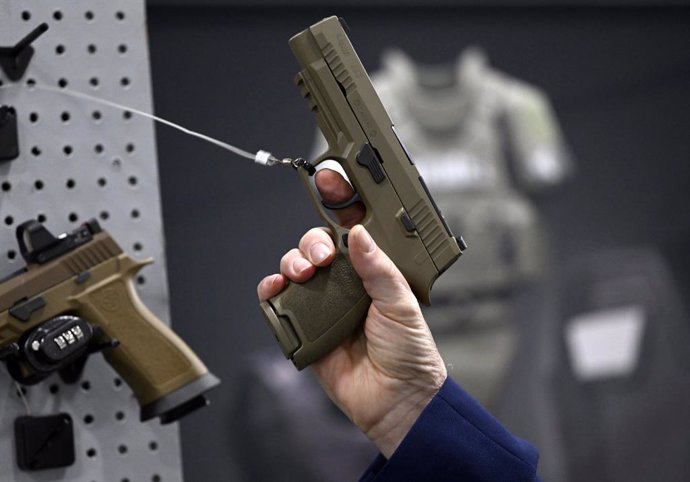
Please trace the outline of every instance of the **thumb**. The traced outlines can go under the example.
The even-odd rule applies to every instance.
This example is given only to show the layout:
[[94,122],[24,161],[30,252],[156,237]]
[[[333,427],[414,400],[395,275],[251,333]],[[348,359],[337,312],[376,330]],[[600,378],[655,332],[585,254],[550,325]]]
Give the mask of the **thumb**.
[[[418,310],[418,305],[405,278],[388,256],[378,247],[373,239],[362,225],[356,225],[350,231],[348,239],[349,254],[352,265],[362,281],[367,292],[376,306],[383,311],[392,314],[412,308]],[[410,306],[410,302],[414,303],[414,307]]]

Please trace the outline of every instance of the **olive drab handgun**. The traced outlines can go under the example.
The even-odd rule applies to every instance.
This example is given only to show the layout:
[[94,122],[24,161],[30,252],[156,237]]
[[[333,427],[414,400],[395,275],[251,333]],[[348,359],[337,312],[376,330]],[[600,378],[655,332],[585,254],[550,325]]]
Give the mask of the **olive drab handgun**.
[[134,278],[138,271],[153,260],[134,261],[94,219],[71,232],[55,237],[39,221],[31,220],[16,227],[20,251],[28,266],[0,282],[0,359],[4,360],[12,377],[22,384],[35,384],[57,371],[66,382],[76,382],[88,354],[101,351],[108,362],[133,391],[140,405],[142,422],[158,416],[163,424],[171,422],[206,404],[204,392],[220,383],[181,339],[142,304],[134,288]]
[[[304,283],[292,283],[280,294],[261,304],[262,311],[284,354],[300,370],[321,358],[341,343],[359,327],[365,318],[371,302],[348,259],[347,240],[348,230],[334,222],[328,214],[328,209],[338,209],[359,201],[364,204],[367,213],[361,223],[401,271],[419,300],[427,305],[430,300],[430,290],[434,280],[458,258],[466,247],[463,239],[454,237],[436,206],[424,182],[395,132],[394,127],[348,37],[340,19],[330,16],[292,37],[289,44],[301,68],[296,77],[296,83],[328,144],[327,150],[315,160],[294,163],[321,217],[329,226],[339,252],[330,267],[319,268],[313,278]],[[338,161],[356,192],[349,202],[336,206],[323,202],[313,188],[311,179],[318,165],[325,160]]]

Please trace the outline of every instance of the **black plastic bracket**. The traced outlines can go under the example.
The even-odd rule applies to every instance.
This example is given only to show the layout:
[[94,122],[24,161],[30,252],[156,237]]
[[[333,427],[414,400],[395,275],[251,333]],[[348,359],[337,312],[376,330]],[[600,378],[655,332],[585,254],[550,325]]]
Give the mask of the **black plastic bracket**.
[[14,422],[17,463],[20,469],[24,471],[32,471],[71,466],[75,460],[75,449],[72,417],[66,413],[59,414],[39,417],[27,416],[18,417]]
[[0,108],[0,162],[15,160],[19,155],[19,146],[18,137],[17,116],[14,108],[3,104]]

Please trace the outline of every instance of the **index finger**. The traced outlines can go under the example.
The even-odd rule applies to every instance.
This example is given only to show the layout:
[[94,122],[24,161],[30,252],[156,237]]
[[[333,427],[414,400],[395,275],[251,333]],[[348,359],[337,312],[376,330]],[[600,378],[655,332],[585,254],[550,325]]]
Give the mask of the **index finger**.
[[[350,199],[354,196],[355,192],[350,183],[345,180],[341,174],[331,169],[325,168],[318,171],[315,176],[315,184],[322,198],[326,203],[333,204],[340,204]],[[352,205],[342,209],[332,210],[339,224],[344,227],[350,228],[359,223],[364,219],[366,212],[365,204],[357,202]]]

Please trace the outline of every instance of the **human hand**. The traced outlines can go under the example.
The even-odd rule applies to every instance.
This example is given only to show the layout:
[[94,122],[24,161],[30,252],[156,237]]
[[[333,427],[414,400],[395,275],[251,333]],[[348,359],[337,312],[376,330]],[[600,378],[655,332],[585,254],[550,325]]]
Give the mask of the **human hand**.
[[[441,387],[447,375],[446,369],[416,300],[407,282],[394,264],[383,251],[379,249],[364,227],[355,224],[364,218],[364,207],[359,203],[337,213],[341,226],[352,227],[348,238],[349,258],[372,301],[367,317],[361,330],[312,366],[324,389],[337,406],[372,440],[384,456],[390,457],[419,416],[424,408]],[[271,298],[284,289],[288,282],[303,282],[312,277],[318,267],[329,266],[335,255],[335,246],[326,229],[316,228],[306,233],[299,242],[298,248],[292,249],[281,259],[280,268],[281,273],[264,278],[256,290],[261,301]],[[316,178],[317,187],[326,201],[336,203],[352,197],[352,187],[336,172],[325,169],[318,172]]]

